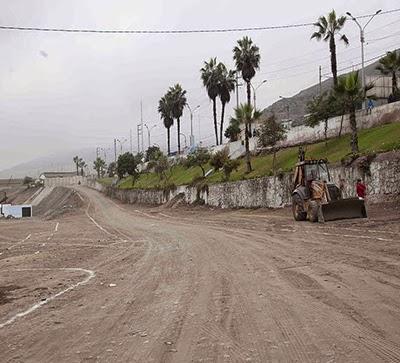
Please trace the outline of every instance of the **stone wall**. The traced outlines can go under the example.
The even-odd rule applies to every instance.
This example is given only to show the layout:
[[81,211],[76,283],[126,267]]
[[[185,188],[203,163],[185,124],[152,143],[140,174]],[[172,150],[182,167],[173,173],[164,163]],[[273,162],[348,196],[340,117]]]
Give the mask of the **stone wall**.
[[86,177],[80,176],[75,175],[75,176],[66,177],[48,178],[44,179],[44,186],[48,187],[61,186],[71,186],[81,184],[86,184]]
[[[267,177],[233,182],[210,184],[208,190],[200,193],[200,197],[205,200],[206,205],[223,208],[277,208],[286,206],[291,204],[291,188],[292,175],[288,173],[280,177]],[[343,192],[345,198],[355,196],[355,182],[359,178],[364,180],[368,189],[368,201],[373,202],[379,202],[400,195],[400,152],[380,154],[370,165],[369,171],[362,170],[356,165],[349,167],[340,166],[332,167],[330,171],[332,180],[338,185],[343,181]],[[197,197],[196,187],[180,186],[173,192],[165,193],[159,190],[120,190],[113,187],[105,187],[95,181],[89,181],[88,186],[103,192],[112,197],[127,203],[135,204],[160,205],[181,194],[186,202],[190,204],[196,201]]]

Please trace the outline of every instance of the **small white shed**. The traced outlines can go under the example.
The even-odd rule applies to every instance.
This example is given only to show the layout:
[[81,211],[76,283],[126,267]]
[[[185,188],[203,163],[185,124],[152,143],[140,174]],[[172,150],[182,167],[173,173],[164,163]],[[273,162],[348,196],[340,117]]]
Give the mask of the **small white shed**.
[[32,206],[30,205],[19,205],[4,204],[0,205],[0,214],[5,217],[21,218],[26,217],[32,217]]

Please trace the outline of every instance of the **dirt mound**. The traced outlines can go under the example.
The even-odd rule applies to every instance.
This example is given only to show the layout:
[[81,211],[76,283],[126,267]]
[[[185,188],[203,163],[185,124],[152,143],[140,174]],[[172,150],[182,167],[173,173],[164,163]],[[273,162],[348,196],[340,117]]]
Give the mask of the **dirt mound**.
[[183,204],[185,204],[185,195],[184,193],[180,193],[163,205],[166,208],[175,208]]
[[33,216],[40,216],[46,219],[52,219],[60,216],[65,214],[69,214],[75,212],[80,209],[83,204],[82,200],[78,196],[76,191],[72,189],[63,187],[55,187],[52,192],[41,201],[38,205],[33,208]]
[[15,187],[5,188],[0,188],[0,191],[2,191],[6,192],[7,198],[8,198],[6,202],[6,203],[15,204],[23,204],[33,195],[38,191],[38,188],[28,188],[25,186],[13,186]]

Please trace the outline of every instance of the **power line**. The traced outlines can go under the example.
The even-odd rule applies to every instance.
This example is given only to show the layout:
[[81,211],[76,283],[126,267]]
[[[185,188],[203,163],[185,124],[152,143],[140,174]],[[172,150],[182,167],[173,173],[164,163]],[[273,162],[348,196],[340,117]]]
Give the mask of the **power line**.
[[[258,31],[272,30],[289,29],[305,27],[314,26],[314,22],[310,22],[306,23],[302,23],[285,25],[254,27],[235,28],[215,29],[191,29],[183,30],[185,29],[173,30],[115,30],[87,29],[65,28],[30,27],[16,26],[10,26],[0,25],[0,30],[30,31],[39,32],[49,32],[72,33],[83,33],[106,34],[184,34],[207,33],[226,33],[235,32]],[[380,16],[393,13],[400,11],[400,8],[382,12],[378,14]],[[369,17],[374,14],[360,15],[356,18],[364,18]]]

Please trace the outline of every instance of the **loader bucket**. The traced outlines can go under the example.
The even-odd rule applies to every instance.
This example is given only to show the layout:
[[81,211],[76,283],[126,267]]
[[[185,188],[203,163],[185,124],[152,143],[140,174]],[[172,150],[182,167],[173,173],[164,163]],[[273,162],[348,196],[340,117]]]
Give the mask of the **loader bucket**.
[[357,198],[347,198],[349,199],[336,200],[322,205],[322,213],[325,221],[329,221],[342,219],[363,218],[367,217],[364,200]]

